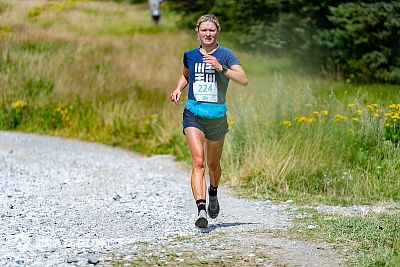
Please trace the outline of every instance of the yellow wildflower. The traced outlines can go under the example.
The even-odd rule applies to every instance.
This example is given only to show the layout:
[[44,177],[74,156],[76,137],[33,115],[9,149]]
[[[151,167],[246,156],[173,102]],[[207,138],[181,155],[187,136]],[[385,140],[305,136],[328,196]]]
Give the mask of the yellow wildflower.
[[12,109],[17,110],[19,110],[27,106],[27,103],[22,100],[21,101],[20,99],[12,103]]
[[68,108],[60,107],[55,107],[53,111],[53,116],[55,116],[57,118],[62,118],[60,119],[64,122],[69,122],[71,118],[70,115],[70,110]]
[[352,103],[350,103],[346,106],[349,108],[351,108],[356,107],[356,104]]
[[307,121],[308,123],[312,123],[316,121],[316,118],[312,117],[308,118]]
[[307,120],[307,118],[303,116],[299,117],[297,117],[296,116],[295,121],[299,123],[304,122],[308,121]]
[[378,108],[378,104],[370,104],[365,107],[368,109],[373,110]]
[[390,117],[393,119],[399,119],[400,117],[398,114],[394,114]]
[[338,114],[336,115],[335,116],[335,122],[342,121],[346,121],[349,119],[345,116],[343,116],[339,114]]
[[389,108],[392,109],[400,110],[400,104],[393,104],[389,105]]
[[357,118],[352,118],[352,121],[355,122],[359,122],[359,119]]
[[321,115],[320,112],[316,111],[314,111],[313,110],[312,115],[316,116],[320,116]]
[[292,126],[292,123],[290,121],[284,120],[286,121],[282,121],[281,124],[285,126],[290,127]]
[[359,109],[357,110],[356,110],[353,112],[357,115],[362,115],[363,114],[363,110]]
[[329,112],[327,110],[323,110],[322,112],[321,110],[321,114],[325,116],[328,116]]

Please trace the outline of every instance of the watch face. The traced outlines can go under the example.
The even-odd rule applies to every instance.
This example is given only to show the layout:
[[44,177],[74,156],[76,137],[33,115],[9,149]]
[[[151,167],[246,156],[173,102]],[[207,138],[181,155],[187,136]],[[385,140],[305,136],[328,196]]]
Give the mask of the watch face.
[[226,65],[222,65],[222,71],[226,71],[228,68]]

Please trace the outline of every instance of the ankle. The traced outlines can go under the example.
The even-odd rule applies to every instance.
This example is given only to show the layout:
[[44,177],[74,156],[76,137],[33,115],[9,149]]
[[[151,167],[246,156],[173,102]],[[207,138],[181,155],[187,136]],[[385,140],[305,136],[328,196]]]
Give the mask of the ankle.
[[215,187],[210,184],[208,192],[209,194],[209,196],[217,196],[218,191],[216,190],[218,190],[218,186],[216,187]]
[[198,213],[200,213],[201,209],[202,210],[206,211],[206,200],[204,199],[198,199],[200,200],[196,200],[196,204],[198,209]]

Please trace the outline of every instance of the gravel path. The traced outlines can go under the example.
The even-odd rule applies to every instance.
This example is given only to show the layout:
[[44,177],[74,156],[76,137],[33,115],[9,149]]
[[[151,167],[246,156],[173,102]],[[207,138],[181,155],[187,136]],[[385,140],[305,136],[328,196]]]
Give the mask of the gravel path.
[[0,266],[60,266],[97,264],[105,265],[130,263],[136,265],[166,264],[170,261],[184,264],[199,260],[217,263],[231,259],[239,265],[282,266],[343,266],[340,258],[325,244],[316,244],[275,237],[270,232],[288,229],[294,216],[290,211],[291,203],[275,205],[265,201],[253,201],[234,198],[228,190],[220,189],[221,216],[215,221],[211,221],[209,229],[201,231],[194,227],[196,208],[190,191],[189,176],[170,156],[157,156],[146,158],[126,151],[92,143],[20,133],[0,132]]

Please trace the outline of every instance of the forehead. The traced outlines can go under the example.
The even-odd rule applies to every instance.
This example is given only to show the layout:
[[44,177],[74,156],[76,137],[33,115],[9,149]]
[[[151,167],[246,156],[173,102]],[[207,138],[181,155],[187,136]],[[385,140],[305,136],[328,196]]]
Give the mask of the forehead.
[[217,27],[215,23],[211,21],[206,21],[204,22],[203,22],[199,25],[199,29],[217,29]]

